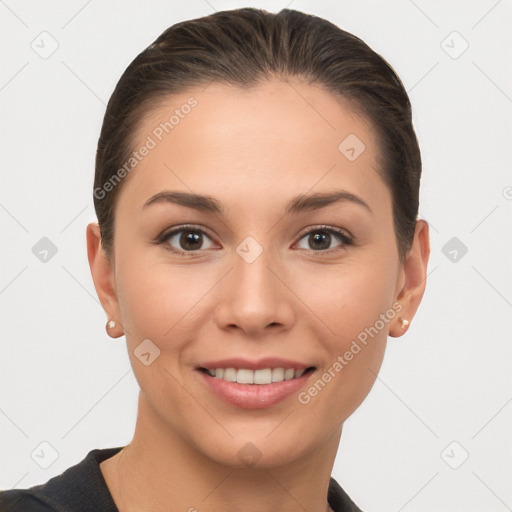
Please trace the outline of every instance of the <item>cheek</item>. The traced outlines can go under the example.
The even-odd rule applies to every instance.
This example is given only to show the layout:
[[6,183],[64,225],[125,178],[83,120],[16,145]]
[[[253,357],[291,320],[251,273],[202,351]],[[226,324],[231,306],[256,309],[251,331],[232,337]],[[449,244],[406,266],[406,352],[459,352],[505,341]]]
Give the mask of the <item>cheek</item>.
[[[117,267],[118,297],[131,365],[138,384],[155,411],[159,410],[165,416],[167,410],[179,411],[183,417],[187,408],[194,408],[194,401],[184,392],[180,383],[184,378],[181,367],[184,350],[194,334],[191,330],[191,315],[194,315],[194,306],[206,292],[196,286],[197,282],[191,283],[190,275],[164,264],[156,264],[148,258],[141,264],[142,259],[134,251],[128,256],[122,258],[122,263]],[[166,417],[166,422],[180,429],[180,423],[174,418]],[[144,361],[143,352],[149,352],[149,358]],[[157,348],[145,342],[148,338]]]
[[123,258],[118,268],[118,298],[128,343],[132,347],[148,337],[163,350],[171,352],[180,349],[194,334],[191,330],[196,323],[194,319],[204,306],[202,301],[215,286],[216,276],[199,265],[194,264],[179,266],[162,263],[161,258],[158,262],[143,254],[138,256],[134,250],[129,256]]
[[[393,265],[392,258],[386,259],[382,257],[378,260],[372,261],[368,258],[353,257],[345,260],[342,264],[330,267],[324,265],[309,269],[307,277],[298,281],[293,285],[299,296],[306,298],[305,302],[325,328],[324,333],[330,336],[333,349],[343,350],[346,343],[357,337],[360,333],[374,325],[382,313],[386,312],[392,305],[392,299],[397,276],[396,271],[396,265]],[[380,326],[379,330],[387,332],[388,322],[384,329]]]
[[[365,263],[355,259],[327,273],[322,269],[307,278],[307,291],[308,303],[313,311],[317,312],[323,326],[322,348],[325,352],[325,366],[319,369],[317,377],[298,399],[301,404],[314,409],[325,418],[330,418],[334,424],[347,418],[361,403],[367,395],[374,383],[383,359],[389,327],[397,313],[392,307],[392,299],[396,277],[396,267],[390,254],[389,260],[382,256],[377,261]],[[305,288],[301,293],[307,293]]]
[[344,422],[361,404],[367,396],[373,385],[382,362],[385,348],[385,338],[379,335],[370,340],[366,346],[357,341],[340,354],[332,364],[321,370],[317,376],[298,398],[300,403],[305,405],[309,409],[308,413],[325,419],[326,424],[338,425]]
[[171,283],[169,277],[158,267],[142,258],[143,254],[138,255],[136,251],[124,251],[122,245],[119,243],[119,254],[122,254],[116,265],[117,295],[127,339],[129,343],[133,344],[139,339],[149,338],[160,339],[165,331],[171,328],[173,321],[172,315],[175,310],[172,298],[176,295],[173,291],[172,284],[176,287],[179,283]]

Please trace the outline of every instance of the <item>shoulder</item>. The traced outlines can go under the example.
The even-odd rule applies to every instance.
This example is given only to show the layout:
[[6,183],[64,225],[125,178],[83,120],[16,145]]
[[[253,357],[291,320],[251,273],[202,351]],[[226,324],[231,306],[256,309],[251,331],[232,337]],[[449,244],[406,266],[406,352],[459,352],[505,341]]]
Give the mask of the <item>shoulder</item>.
[[0,491],[0,512],[41,512],[60,511],[62,510],[59,505],[46,497],[44,495],[40,496],[31,489],[12,489],[14,490]]
[[101,510],[107,512],[118,512],[100,470],[99,463],[117,453],[122,447],[99,449],[90,451],[82,461],[42,484],[25,489],[15,489],[0,491],[0,512],[71,512],[76,511],[85,512]]
[[351,499],[338,483],[338,482],[331,477],[328,490],[328,501],[330,505],[334,512],[363,512]]

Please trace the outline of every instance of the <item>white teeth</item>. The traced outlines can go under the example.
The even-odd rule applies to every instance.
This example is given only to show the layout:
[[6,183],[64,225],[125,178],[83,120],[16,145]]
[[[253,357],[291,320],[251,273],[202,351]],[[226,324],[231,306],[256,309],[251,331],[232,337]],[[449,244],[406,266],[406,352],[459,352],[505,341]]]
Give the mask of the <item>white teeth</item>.
[[272,370],[270,369],[260,369],[262,370],[258,370],[254,371],[254,384],[270,384],[272,381]]
[[216,368],[207,371],[213,377],[222,379],[231,382],[236,382],[240,384],[250,384],[263,385],[285,381],[300,377],[305,373],[306,369],[295,369],[291,368],[285,369],[280,367],[278,368],[268,368],[256,370],[228,368]]
[[284,369],[282,368],[274,368],[272,371],[272,382],[280,382],[284,380]]
[[295,370],[293,369],[286,369],[284,372],[284,379],[286,380],[290,380],[294,378]]
[[253,384],[254,382],[254,371],[247,369],[239,369],[237,373],[236,382],[242,384]]
[[230,382],[236,382],[237,380],[237,371],[233,368],[228,368],[224,369],[223,379]]

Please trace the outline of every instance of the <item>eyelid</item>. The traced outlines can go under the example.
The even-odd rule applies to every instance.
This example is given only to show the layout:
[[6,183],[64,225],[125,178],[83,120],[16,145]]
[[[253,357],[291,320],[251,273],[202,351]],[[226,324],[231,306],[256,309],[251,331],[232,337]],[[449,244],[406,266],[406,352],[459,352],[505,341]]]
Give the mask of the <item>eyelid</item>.
[[[192,224],[184,224],[182,225],[175,226],[168,230],[166,230],[161,234],[157,237],[156,243],[164,243],[170,238],[177,233],[187,230],[199,232],[205,235],[213,241],[215,237],[211,233],[207,228],[198,225]],[[188,252],[195,252],[193,251],[185,251]]]
[[305,235],[315,231],[322,231],[335,232],[336,234],[344,236],[348,239],[353,240],[353,237],[347,229],[341,228],[329,225],[322,224],[318,225],[309,226],[300,231],[296,236],[301,238]]

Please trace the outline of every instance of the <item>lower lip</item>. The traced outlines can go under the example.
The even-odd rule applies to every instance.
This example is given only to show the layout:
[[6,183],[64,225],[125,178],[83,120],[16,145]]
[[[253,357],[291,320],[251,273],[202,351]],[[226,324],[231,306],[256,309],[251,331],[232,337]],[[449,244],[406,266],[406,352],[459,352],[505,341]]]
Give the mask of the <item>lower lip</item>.
[[228,403],[244,409],[261,409],[270,407],[299,392],[313,372],[308,372],[300,377],[281,382],[261,385],[257,384],[241,384],[234,382],[230,382],[220,378],[216,378],[200,371],[202,377],[213,393]]

